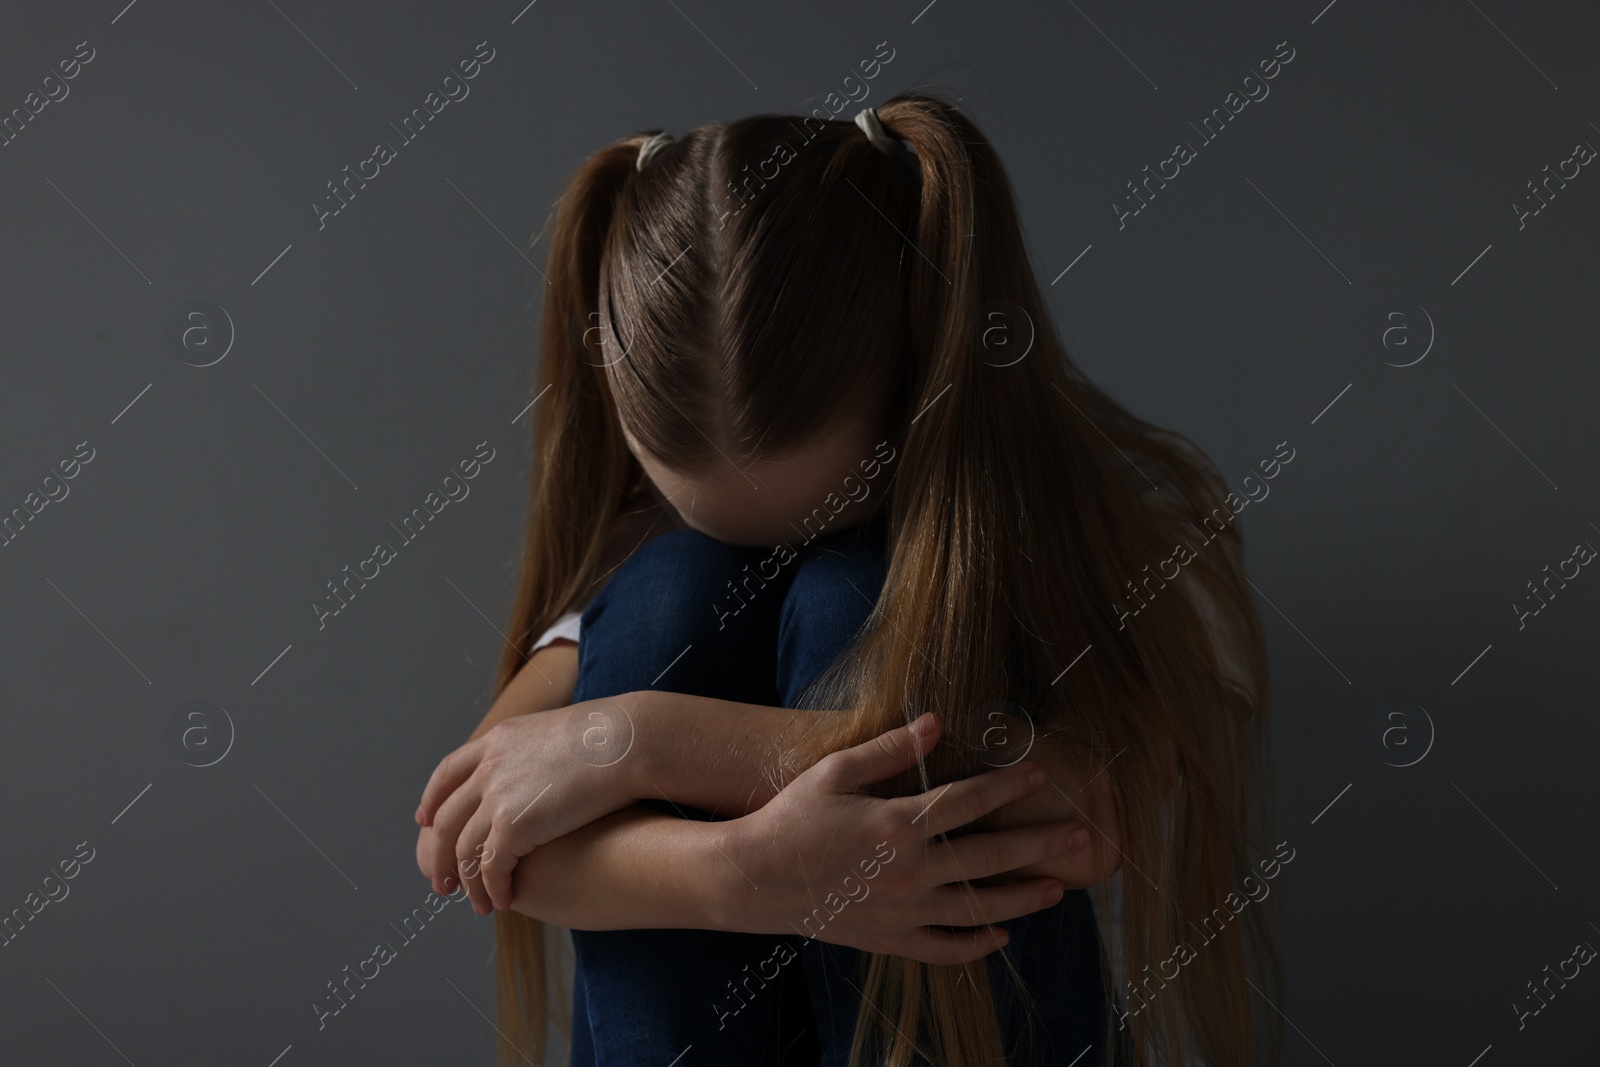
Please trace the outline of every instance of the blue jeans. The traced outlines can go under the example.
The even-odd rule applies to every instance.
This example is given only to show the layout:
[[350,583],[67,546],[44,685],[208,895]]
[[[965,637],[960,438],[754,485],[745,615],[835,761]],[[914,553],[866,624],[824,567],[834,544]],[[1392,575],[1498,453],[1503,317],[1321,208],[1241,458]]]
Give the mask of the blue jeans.
[[[666,534],[646,544],[620,567],[583,615],[575,702],[653,688],[767,706],[797,707],[804,689],[852,644],[874,605],[886,573],[885,527],[876,519],[811,541],[791,560],[775,568],[772,549],[726,545],[691,530]],[[717,931],[640,929],[571,932],[577,954],[571,1067],[734,1065],[738,1067],[845,1067],[861,1003],[862,957],[857,950],[791,935],[750,935]],[[998,952],[989,958],[991,980],[1013,1064],[1066,1064],[1090,1047],[1074,1067],[1106,1064],[1099,1047],[1103,990],[1094,915],[1085,891],[1069,891],[1056,906],[1005,924],[1012,940],[1005,952],[1021,973],[1026,991],[1020,998]],[[701,819],[710,816],[654,802],[658,809]]]

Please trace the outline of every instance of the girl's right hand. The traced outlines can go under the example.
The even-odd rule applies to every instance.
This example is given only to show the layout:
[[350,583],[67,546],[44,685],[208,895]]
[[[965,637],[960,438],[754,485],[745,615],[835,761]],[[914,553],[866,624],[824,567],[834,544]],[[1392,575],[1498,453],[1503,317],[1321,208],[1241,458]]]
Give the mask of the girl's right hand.
[[458,876],[465,885],[474,910],[481,914],[511,906],[512,874],[518,860],[537,847],[633,803],[635,789],[617,766],[633,741],[629,713],[613,700],[596,700],[558,709],[508,717],[447,755],[435,769],[424,790],[416,815],[419,826],[434,831],[418,839],[418,866],[433,880],[435,893],[455,892]]
[[1064,894],[1063,882],[1051,877],[965,888],[956,883],[991,879],[1027,865],[1088,848],[1089,833],[1074,820],[940,838],[1038,789],[1046,781],[1042,768],[1026,762],[963,779],[914,796],[881,798],[859,791],[907,770],[937,742],[941,724],[927,713],[913,723],[824,758],[796,778],[770,802],[747,816],[720,824],[723,856],[739,871],[727,904],[738,928],[756,932],[797,934],[876,953],[904,956],[935,965],[973,962],[1006,944],[1007,934],[994,924],[1056,905]]

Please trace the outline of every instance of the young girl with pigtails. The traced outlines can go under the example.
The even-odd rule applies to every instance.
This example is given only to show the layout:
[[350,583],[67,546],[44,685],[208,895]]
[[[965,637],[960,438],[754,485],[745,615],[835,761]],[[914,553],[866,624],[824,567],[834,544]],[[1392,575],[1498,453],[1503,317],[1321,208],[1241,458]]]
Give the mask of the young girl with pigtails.
[[[848,121],[774,114],[625,139],[593,153],[573,175],[553,215],[542,326],[530,523],[498,697],[470,739],[438,765],[421,798],[418,864],[442,893],[463,885],[478,912],[495,912],[502,1063],[545,1063],[547,1024],[571,1022],[571,1067],[821,1064],[831,1067],[1196,1063],[1231,1067],[1277,1056],[1276,1020],[1253,1010],[1250,982],[1270,994],[1280,975],[1264,906],[1218,928],[1212,917],[1262,851],[1267,671],[1235,523],[1209,541],[1195,534],[1227,492],[1212,462],[1186,438],[1140,420],[1085,378],[1066,355],[1032,271],[1012,191],[995,150],[963,112],[933,94],[909,91]],[[575,959],[570,1009],[558,979],[553,926],[570,930]],[[1183,572],[1163,581],[1149,566],[1195,544]],[[1133,618],[1112,606],[1143,588],[1148,605]],[[780,161],[770,181],[748,165]]]

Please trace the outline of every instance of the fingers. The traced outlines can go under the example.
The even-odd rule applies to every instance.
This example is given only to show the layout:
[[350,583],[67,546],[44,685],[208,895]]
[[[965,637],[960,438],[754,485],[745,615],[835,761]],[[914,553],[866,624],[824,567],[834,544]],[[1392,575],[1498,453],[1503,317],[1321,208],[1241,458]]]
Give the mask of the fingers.
[[947,832],[969,824],[1033,792],[1045,783],[1046,775],[1036,763],[1024,762],[1011,766],[989,771],[939,787],[917,796],[905,798],[899,802],[901,809],[930,836]]
[[431,827],[421,827],[419,830],[416,851],[416,860],[420,871],[424,877],[432,878],[432,847],[435,834]]
[[1058,822],[1019,827],[1005,830],[962,835],[934,847],[929,856],[929,866],[940,884],[991,877],[1047,860],[1080,852],[1089,857],[1089,835],[1077,822]]
[[484,843],[484,852],[479,868],[483,887],[493,907],[499,910],[508,910],[514,898],[513,887],[513,874],[520,857],[514,854],[503,828],[496,824],[490,831]]
[[474,788],[466,787],[453,791],[440,807],[431,825],[435,833],[432,844],[432,861],[429,868],[434,882],[434,890],[442,895],[454,891],[457,878],[457,843],[468,821],[479,807],[480,798]]
[[974,887],[969,892],[953,886],[941,887],[929,897],[927,921],[929,925],[966,927],[987,925],[1015,919],[1056,905],[1063,899],[1065,888],[1059,880],[1052,878],[1041,878],[998,886]]
[[481,868],[483,859],[490,855],[484,844],[492,825],[492,817],[484,806],[480,806],[464,828],[456,843],[455,850],[456,868],[467,890],[469,899],[475,912],[485,914],[492,910],[492,905],[484,886]]
[[477,767],[483,746],[481,738],[464,745],[449,754],[440,762],[431,776],[423,792],[417,815],[419,824],[425,826],[431,825],[439,806],[464,782],[468,779]]
[[883,781],[907,770],[923,755],[933,747],[940,729],[939,720],[931,713],[925,713],[909,725],[891,730],[859,745],[833,753],[819,763],[825,784],[839,793],[855,792],[864,786]]
[[925,926],[906,935],[904,944],[896,948],[895,953],[926,963],[938,965],[952,965],[976,961],[1005,946],[1010,938],[1003,929],[996,926],[983,926],[971,930],[949,931]]

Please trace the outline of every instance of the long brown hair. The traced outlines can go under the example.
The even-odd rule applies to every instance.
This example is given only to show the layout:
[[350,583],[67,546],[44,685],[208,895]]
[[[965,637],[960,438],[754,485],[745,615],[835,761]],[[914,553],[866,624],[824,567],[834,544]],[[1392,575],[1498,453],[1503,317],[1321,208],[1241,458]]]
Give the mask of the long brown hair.
[[[597,150],[573,174],[552,218],[543,312],[530,525],[511,627],[522,647],[598,583],[607,533],[636,499],[641,473],[620,431],[619,405],[638,442],[678,469],[778,455],[812,439],[841,412],[869,412],[888,424],[897,451],[889,494],[890,569],[865,634],[819,686],[845,713],[810,715],[779,781],[828,753],[933,710],[951,738],[897,788],[915,790],[987,769],[977,739],[998,701],[1026,709],[1042,734],[1110,781],[1122,852],[1122,938],[1105,950],[1107,990],[1120,963],[1122,1012],[1105,1003],[1107,1049],[1122,1030],[1135,1059],[1234,1065],[1280,1055],[1277,1018],[1251,1009],[1251,973],[1274,995],[1282,984],[1270,904],[1250,907],[1185,958],[1179,976],[1151,986],[1152,964],[1169,961],[1250,874],[1268,812],[1266,659],[1225,482],[1189,439],[1140,420],[1086,378],[1068,357],[1034,278],[1009,181],[992,146],[970,119],[938,96],[915,90],[877,107],[884,129],[915,149],[914,167],[902,168],[848,121],[767,114],[697,128],[635,167],[646,132]],[[896,957],[869,956],[853,1061],[905,1067],[918,1051],[942,1067],[1004,1062],[986,968],[932,966]],[[542,924],[517,913],[496,913],[501,1062],[543,1058],[552,987]],[[520,649],[508,649],[499,668],[502,689],[525,663]],[[1180,544],[1190,549],[1177,574],[1166,572]]]

